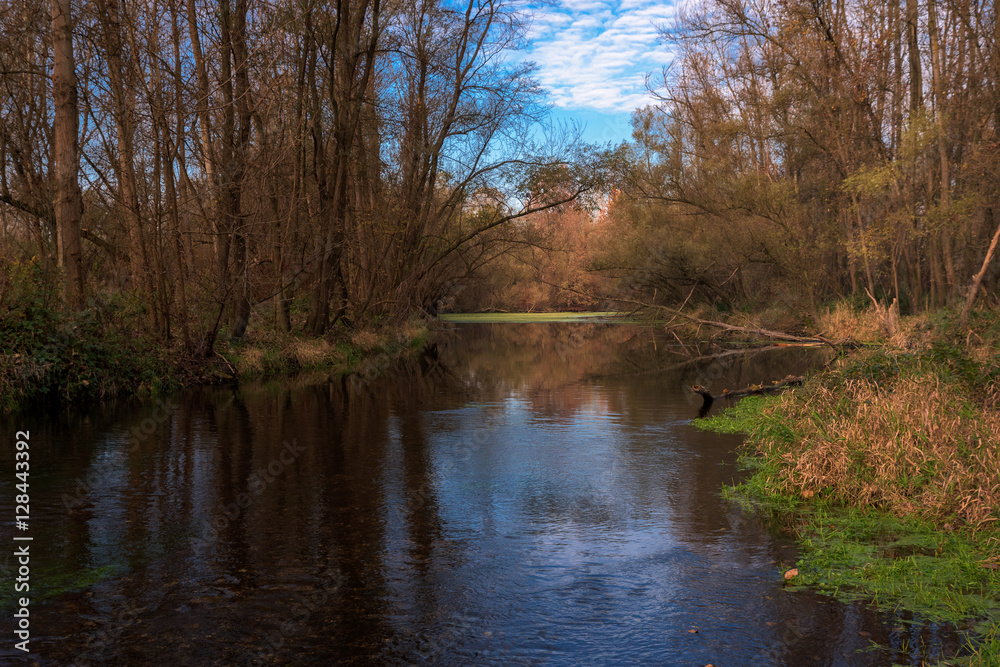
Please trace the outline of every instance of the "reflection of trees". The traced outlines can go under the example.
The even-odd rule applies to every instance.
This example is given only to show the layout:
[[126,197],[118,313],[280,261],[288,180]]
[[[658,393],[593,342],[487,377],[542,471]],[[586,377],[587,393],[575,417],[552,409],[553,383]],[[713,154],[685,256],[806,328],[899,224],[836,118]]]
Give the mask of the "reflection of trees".
[[[760,351],[728,351],[726,356],[712,358],[725,350],[711,345],[680,347],[658,328],[615,324],[535,323],[531,324],[488,324],[462,325],[459,331],[441,335],[439,344],[441,359],[450,368],[459,369],[457,378],[466,391],[474,393],[476,400],[495,401],[514,393],[526,398],[541,415],[570,416],[582,409],[580,394],[569,387],[579,381],[608,385],[616,378],[630,377],[629,381],[622,384],[624,395],[608,397],[608,409],[616,412],[625,411],[633,404],[631,390],[638,386],[640,391],[657,391],[668,404],[661,384],[679,388],[695,384],[707,385],[719,393],[723,388],[738,389],[794,374],[800,374],[824,361],[828,352],[821,349],[783,347]],[[684,394],[685,405],[700,406],[701,399]]]
[[[740,583],[743,569],[758,577],[721,604],[721,613],[739,615],[754,591],[774,592],[758,575],[786,556],[759,524],[720,500],[717,490],[732,477],[735,437],[695,431],[684,385],[708,377],[716,388],[760,382],[788,372],[800,351],[746,355],[741,363],[691,364],[649,327],[579,325],[466,326],[376,379],[354,376],[318,383],[284,382],[190,391],[176,399],[181,408],[131,451],[123,435],[153,415],[152,407],[123,406],[69,422],[46,422],[32,438],[44,475],[34,489],[40,507],[53,506],[78,471],[108,465],[108,479],[75,514],[48,511],[32,525],[61,550],[47,554],[75,573],[115,563],[123,566],[81,595],[63,595],[40,611],[40,624],[67,638],[44,648],[47,657],[65,663],[88,651],[97,664],[146,664],[167,653],[183,664],[206,662],[241,664],[270,637],[284,642],[274,657],[318,664],[381,659],[394,664],[424,656],[445,659],[488,643],[478,622],[522,601],[517,585],[531,559],[557,569],[592,547],[614,551],[617,540],[665,552],[683,552],[712,571],[662,570],[690,589],[710,585],[716,594]],[[833,634],[852,647],[859,627],[879,627],[866,611],[833,605],[820,608],[784,594],[760,602],[739,630],[766,634],[767,663],[799,664],[802,656],[830,655],[823,642]],[[74,632],[82,617],[108,618],[115,641],[98,650],[87,644],[95,634]],[[601,604],[620,605],[615,576],[596,570],[585,595],[602,595]],[[250,491],[252,501],[217,529],[218,538],[192,543],[225,508]],[[295,606],[335,579],[327,600],[304,617]],[[293,461],[269,472],[289,441],[302,448]],[[493,600],[478,580],[486,575],[509,587]],[[256,495],[249,480],[263,470],[271,478]],[[541,613],[553,610],[554,598],[541,590]],[[512,637],[519,631],[506,620],[494,621]],[[571,589],[582,581],[572,573],[562,580]]]
[[497,400],[514,393],[524,396],[544,414],[572,414],[579,406],[574,403],[573,392],[562,391],[566,387],[594,374],[617,372],[626,358],[646,354],[639,339],[643,329],[626,325],[606,325],[558,323],[553,324],[481,325],[464,325],[459,333],[443,337],[441,344],[443,358],[449,366],[458,369],[459,377],[466,386],[477,391],[477,400]]

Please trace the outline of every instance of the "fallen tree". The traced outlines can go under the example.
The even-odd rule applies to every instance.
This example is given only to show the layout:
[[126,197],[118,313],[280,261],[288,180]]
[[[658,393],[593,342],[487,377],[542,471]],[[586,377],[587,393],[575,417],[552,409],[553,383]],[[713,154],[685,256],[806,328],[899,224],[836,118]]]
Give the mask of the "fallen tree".
[[775,381],[770,385],[751,385],[746,388],[735,391],[724,390],[721,394],[714,397],[708,389],[700,385],[694,385],[690,388],[692,392],[699,394],[703,399],[703,404],[699,411],[699,417],[706,416],[715,400],[724,399],[733,399],[753,395],[759,395],[773,393],[788,387],[801,385],[804,379],[802,376],[794,376],[790,375],[781,380]]
[[692,323],[731,332],[744,334],[777,340],[788,341],[798,343],[819,343],[831,346],[834,350],[839,350],[844,347],[852,347],[856,344],[850,340],[833,341],[819,335],[807,336],[802,336],[755,327],[745,327],[719,321],[703,319],[683,312],[682,310],[655,304],[650,304],[628,299],[617,299],[617,301],[635,306],[633,313],[643,309],[650,308],[657,309],[673,316],[664,327],[668,328],[679,317]]

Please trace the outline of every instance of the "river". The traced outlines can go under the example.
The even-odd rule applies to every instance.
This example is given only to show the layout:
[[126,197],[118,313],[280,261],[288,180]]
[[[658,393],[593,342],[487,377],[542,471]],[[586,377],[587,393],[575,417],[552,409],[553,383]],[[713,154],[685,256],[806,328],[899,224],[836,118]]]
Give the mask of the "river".
[[[686,389],[691,383],[733,389],[782,378],[823,362],[823,351],[774,350],[692,361],[705,351],[680,347],[652,329],[630,324],[463,324],[442,332],[424,352],[391,368],[371,368],[345,378],[298,377],[231,388],[194,388],[154,403],[123,402],[1,419],[0,503],[10,545],[30,544],[30,656],[16,649],[11,629],[0,652],[4,664],[81,665],[405,665],[863,665],[918,664],[954,652],[956,639],[942,629],[879,614],[862,603],[847,604],[785,587],[782,572],[796,563],[795,544],[720,496],[720,487],[740,476],[736,461],[739,437],[705,432],[691,426],[702,400]],[[10,542],[15,511],[14,445],[17,431],[30,432],[30,518],[24,541]],[[6,545],[0,559],[5,581],[13,581],[18,565]],[[16,599],[8,585],[3,594],[5,629],[11,628]]]

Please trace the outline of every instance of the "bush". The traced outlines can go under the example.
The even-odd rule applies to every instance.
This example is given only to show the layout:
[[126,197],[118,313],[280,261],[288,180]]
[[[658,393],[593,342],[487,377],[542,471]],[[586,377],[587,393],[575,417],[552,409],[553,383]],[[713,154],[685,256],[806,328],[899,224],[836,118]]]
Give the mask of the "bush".
[[93,297],[84,311],[69,314],[62,307],[58,291],[58,272],[32,262],[12,262],[4,279],[6,289],[0,299],[0,410],[8,411],[37,400],[72,400],[97,398],[124,391],[137,394],[157,394],[172,385],[170,369],[152,341],[134,335],[117,315],[128,307],[121,297],[107,298]]

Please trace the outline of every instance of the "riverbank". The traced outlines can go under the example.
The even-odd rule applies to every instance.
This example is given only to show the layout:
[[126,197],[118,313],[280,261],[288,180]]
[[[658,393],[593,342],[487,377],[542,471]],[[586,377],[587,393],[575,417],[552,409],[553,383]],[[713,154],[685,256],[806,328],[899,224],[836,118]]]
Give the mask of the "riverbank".
[[218,340],[210,357],[187,350],[177,339],[165,342],[150,335],[137,333],[135,313],[113,303],[69,315],[41,296],[11,302],[17,305],[0,317],[0,413],[11,412],[37,403],[78,403],[113,397],[133,396],[141,398],[155,397],[185,386],[243,381],[308,371],[323,371],[339,375],[353,372],[374,373],[408,351],[419,348],[428,338],[430,324],[416,318],[397,326],[339,329],[321,338],[263,328],[251,329],[240,341]]
[[841,597],[870,599],[883,608],[914,613],[931,620],[953,623],[969,635],[968,655],[947,664],[1000,665],[1000,401],[1000,320],[993,314],[978,312],[966,329],[958,327],[956,314],[946,312],[900,319],[884,312],[851,314],[840,308],[820,324],[836,334],[853,333],[864,345],[812,376],[802,388],[776,397],[747,399],[721,414],[697,423],[705,428],[746,434],[742,461],[754,471],[747,481],[726,493],[761,510],[765,516],[794,532],[801,546],[800,561],[786,564],[790,585],[805,586]]
[[312,371],[323,371],[335,375],[357,373],[369,377],[377,375],[402,356],[421,348],[427,341],[432,325],[425,321],[414,318],[397,327],[365,328],[338,331],[336,335],[317,337],[266,330],[250,335],[239,341],[219,345],[218,357],[223,361],[211,370],[213,377],[229,376],[240,381],[261,379]]

